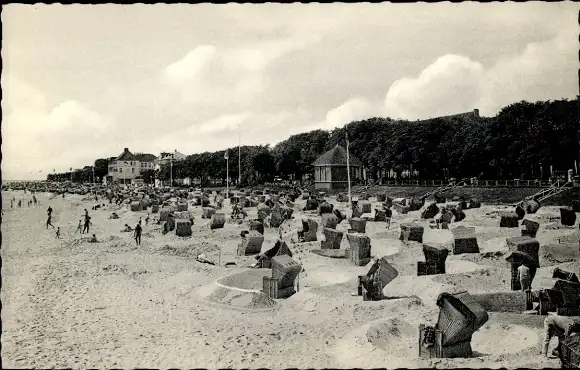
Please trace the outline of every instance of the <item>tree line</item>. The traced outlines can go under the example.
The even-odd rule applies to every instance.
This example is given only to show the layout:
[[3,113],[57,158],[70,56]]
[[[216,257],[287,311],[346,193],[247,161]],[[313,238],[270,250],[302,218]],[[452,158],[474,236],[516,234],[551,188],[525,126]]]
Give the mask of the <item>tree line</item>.
[[[574,167],[574,161],[579,159],[579,111],[578,98],[571,100],[541,101],[533,103],[523,101],[506,106],[494,117],[451,116],[418,121],[396,120],[389,118],[373,118],[353,122],[331,131],[317,130],[292,136],[274,146],[241,146],[241,185],[269,182],[276,176],[300,178],[305,174],[312,173],[311,163],[320,155],[338,144],[345,146],[346,129],[348,133],[350,154],[361,160],[371,178],[377,178],[390,169],[399,175],[406,170],[417,170],[421,179],[443,179],[447,177],[478,177],[482,179],[545,179],[550,176],[550,166],[555,170],[566,170]],[[194,154],[173,163],[173,178],[226,179],[225,151]],[[229,176],[235,181],[238,177],[238,147],[229,149]],[[152,175],[167,182],[171,177],[171,169],[169,163]],[[94,164],[99,177],[106,176],[106,159],[99,159]],[[87,179],[87,173],[85,169],[73,171],[73,181]],[[70,180],[70,173],[54,175],[55,181]]]

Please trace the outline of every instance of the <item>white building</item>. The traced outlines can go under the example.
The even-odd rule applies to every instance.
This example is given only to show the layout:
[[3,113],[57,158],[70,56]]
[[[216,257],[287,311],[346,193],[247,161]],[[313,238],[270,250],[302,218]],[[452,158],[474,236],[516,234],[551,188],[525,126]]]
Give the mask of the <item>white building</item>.
[[[175,150],[173,153],[169,152],[161,152],[159,157],[154,161],[154,167],[155,171],[159,171],[162,165],[169,164],[173,161],[174,162],[182,160],[186,158],[186,155]],[[155,187],[159,187],[163,186],[161,179],[155,179]],[[178,180],[177,178],[173,180]],[[180,181],[184,181],[184,179]]]
[[108,167],[108,174],[106,182],[121,182],[134,179],[141,176],[143,170],[154,170],[154,161],[158,158],[151,154],[146,154],[140,153],[134,154],[129,151],[128,148],[124,148],[124,151],[117,157],[110,160]]

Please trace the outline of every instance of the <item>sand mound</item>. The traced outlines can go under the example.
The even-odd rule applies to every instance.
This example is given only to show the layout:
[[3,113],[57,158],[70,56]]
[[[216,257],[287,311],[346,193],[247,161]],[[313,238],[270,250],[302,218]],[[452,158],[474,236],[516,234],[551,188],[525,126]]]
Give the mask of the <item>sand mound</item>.
[[343,249],[313,249],[312,252],[316,254],[324,257],[333,258],[345,258],[345,250]]
[[492,355],[494,356],[506,354],[519,353],[525,349],[536,346],[539,340],[537,331],[523,326],[504,323],[488,323],[475,332],[472,338],[472,347],[474,351],[484,355]]
[[[463,290],[462,289],[450,283],[439,281],[435,281],[435,278],[431,276],[416,276],[408,275],[406,276],[399,276],[387,285],[383,290],[384,295],[390,297],[408,297],[415,296],[421,299],[422,303],[427,306],[436,306],[436,300],[440,293],[446,292],[453,293]],[[434,275],[437,276],[450,276],[448,275]]]
[[484,267],[474,262],[458,259],[448,259],[446,262],[446,274],[458,274],[462,273],[471,272],[483,269]]
[[267,269],[250,269],[239,272],[236,273],[217,280],[217,283],[226,287],[238,288],[239,289],[253,290],[258,292],[262,290],[263,284],[263,277],[266,276],[270,277],[272,273],[272,269]]
[[578,261],[580,257],[580,249],[577,243],[568,243],[564,244],[555,244],[545,245],[540,248],[540,264],[542,267],[547,266],[554,266],[552,265],[568,262]]
[[277,304],[274,300],[259,292],[245,291],[238,290],[233,288],[229,288],[212,284],[212,285],[204,287],[198,290],[198,293],[205,302],[238,309],[251,310],[270,310],[276,308]]
[[169,255],[181,257],[195,257],[200,254],[214,252],[219,249],[217,244],[202,241],[201,243],[190,244],[186,245],[165,245],[158,249],[158,253],[165,255]]
[[478,243],[481,253],[492,252],[508,252],[506,237],[499,237],[493,238],[482,242],[478,239]]
[[399,357],[414,356],[413,349],[416,340],[417,332],[417,328],[409,322],[396,318],[375,323],[368,328],[366,333],[368,341],[374,346],[395,356]]
[[486,267],[473,272],[469,274],[464,273],[456,274],[451,274],[433,275],[433,281],[443,284],[446,284],[462,288],[472,293],[479,293],[510,290],[510,281],[511,277],[509,268]]

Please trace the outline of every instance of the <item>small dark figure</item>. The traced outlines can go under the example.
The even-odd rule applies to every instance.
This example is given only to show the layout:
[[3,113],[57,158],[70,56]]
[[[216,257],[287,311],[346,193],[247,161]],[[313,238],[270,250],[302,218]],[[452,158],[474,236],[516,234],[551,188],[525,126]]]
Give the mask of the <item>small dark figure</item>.
[[58,227],[56,231],[56,238],[59,239],[60,239],[60,227]]
[[82,220],[79,220],[79,222],[77,226],[77,228],[75,232],[75,234],[79,232],[82,234],[82,230],[83,226],[82,224]]
[[97,241],[96,235],[94,234],[93,234],[91,239],[90,242],[92,243],[96,243]]
[[18,203],[18,207],[21,208],[22,206],[22,200],[19,200]]
[[49,208],[47,209],[47,213],[50,217],[53,211],[51,207],[49,205]]
[[92,223],[90,221],[91,217],[88,216],[88,212],[86,215],[85,213],[85,218],[83,230],[83,234],[86,230],[86,233],[89,233],[90,225],[92,225]]
[[148,214],[145,220],[146,225],[148,225],[149,220],[150,218],[149,219],[149,214]]
[[54,227],[51,223],[51,217],[52,217],[50,213],[47,218],[46,226],[47,230],[49,225],[50,226],[54,229]]
[[137,245],[140,245],[141,241],[141,236],[142,230],[141,225],[139,222],[136,226],[134,235],[136,242]]

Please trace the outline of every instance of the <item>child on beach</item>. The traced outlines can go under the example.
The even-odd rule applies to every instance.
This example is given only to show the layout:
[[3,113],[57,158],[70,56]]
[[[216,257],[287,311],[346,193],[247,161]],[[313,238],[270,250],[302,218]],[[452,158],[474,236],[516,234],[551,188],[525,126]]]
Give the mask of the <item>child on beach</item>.
[[149,219],[149,214],[148,214],[145,220],[146,225],[148,225]]
[[56,238],[59,239],[60,239],[60,227],[58,227],[56,231]]
[[77,228],[75,232],[75,234],[79,232],[82,234],[83,233],[82,230],[82,220],[79,220],[79,222],[77,226]]

